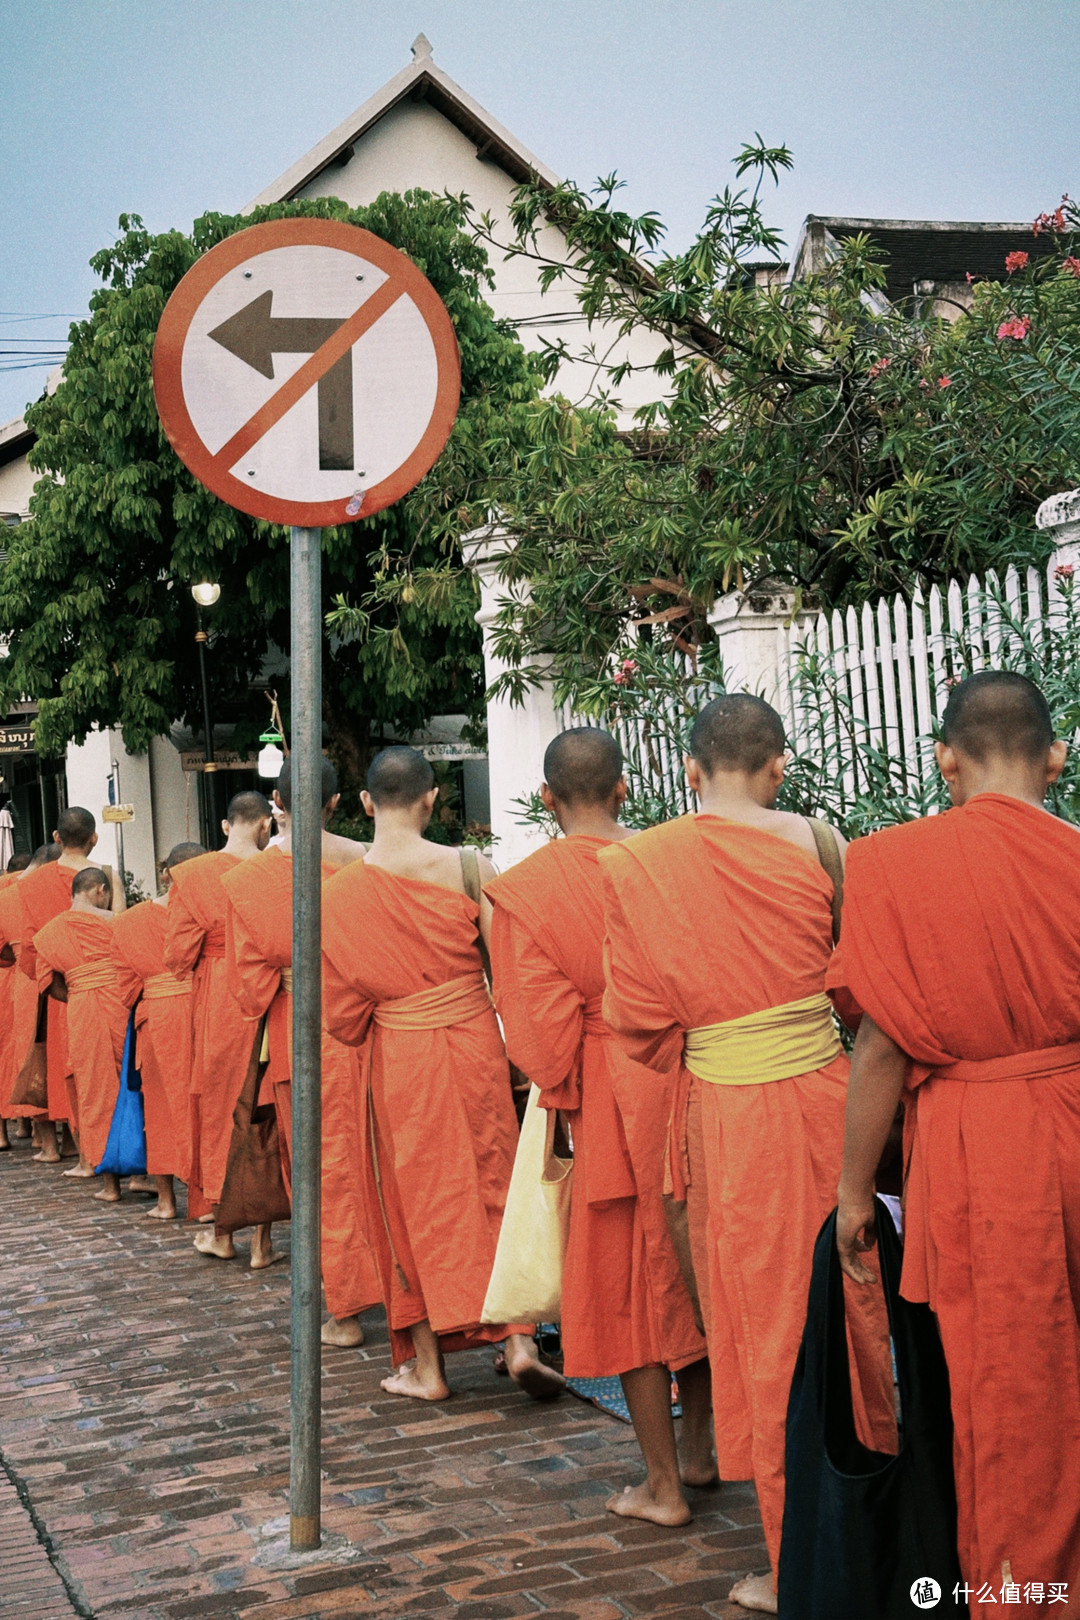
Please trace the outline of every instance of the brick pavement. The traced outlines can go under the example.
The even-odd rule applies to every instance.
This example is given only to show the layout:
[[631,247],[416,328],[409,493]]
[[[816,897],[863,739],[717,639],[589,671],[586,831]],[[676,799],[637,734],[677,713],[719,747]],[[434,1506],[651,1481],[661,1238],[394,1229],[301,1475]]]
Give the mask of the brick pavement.
[[[540,1408],[494,1374],[487,1351],[452,1358],[453,1400],[437,1407],[408,1404],[378,1389],[389,1360],[381,1312],[365,1317],[366,1348],[324,1356],[324,1521],[352,1561],[335,1563],[333,1551],[301,1570],[260,1567],[267,1527],[287,1513],[288,1275],[284,1264],[264,1273],[196,1258],[189,1227],[149,1222],[142,1201],[109,1210],[20,1148],[0,1158],[0,1450],[12,1475],[22,1482],[78,1606],[73,1610],[22,1507],[0,1492],[0,1619],[45,1620],[80,1612],[101,1620],[321,1620],[430,1615],[435,1620],[605,1620],[745,1615],[723,1599],[734,1578],[766,1564],[753,1490],[743,1484],[695,1494],[693,1525],[676,1532],[605,1515],[604,1496],[640,1476],[631,1430],[572,1397]],[[15,1506],[24,1515],[15,1563],[3,1556]]]

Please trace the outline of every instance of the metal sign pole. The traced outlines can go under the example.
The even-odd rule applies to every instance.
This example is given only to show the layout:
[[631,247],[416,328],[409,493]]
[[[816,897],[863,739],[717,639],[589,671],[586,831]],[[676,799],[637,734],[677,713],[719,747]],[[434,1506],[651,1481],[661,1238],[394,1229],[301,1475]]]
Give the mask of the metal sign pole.
[[293,527],[290,531],[291,573],[292,808],[293,889],[292,954],[293,992],[292,1097],[291,1381],[290,1544],[293,1551],[308,1551],[321,1545],[321,1359],[320,1336],[321,1116],[321,818],[322,691],[321,682],[321,529]]

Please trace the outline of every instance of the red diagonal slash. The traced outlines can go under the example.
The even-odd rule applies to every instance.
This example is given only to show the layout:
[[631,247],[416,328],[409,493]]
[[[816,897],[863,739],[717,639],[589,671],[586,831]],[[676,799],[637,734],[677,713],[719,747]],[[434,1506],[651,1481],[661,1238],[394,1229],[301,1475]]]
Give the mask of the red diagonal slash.
[[319,380],[402,295],[404,290],[390,277],[304,363],[255,413],[213,457],[213,467],[226,471],[248,452]]

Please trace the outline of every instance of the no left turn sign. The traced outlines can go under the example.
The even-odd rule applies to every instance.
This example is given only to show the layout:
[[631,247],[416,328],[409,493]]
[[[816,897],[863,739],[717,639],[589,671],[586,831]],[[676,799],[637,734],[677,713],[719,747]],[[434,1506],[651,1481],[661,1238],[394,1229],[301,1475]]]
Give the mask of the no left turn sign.
[[253,226],[219,243],[192,266],[171,296],[158,327],[153,366],[155,400],[167,437],[190,472],[224,501],[251,515],[284,525],[319,527],[357,520],[390,505],[416,485],[437,459],[451,432],[460,394],[460,367],[455,334],[446,309],[428,281],[405,255],[364,229],[333,220],[287,219]]

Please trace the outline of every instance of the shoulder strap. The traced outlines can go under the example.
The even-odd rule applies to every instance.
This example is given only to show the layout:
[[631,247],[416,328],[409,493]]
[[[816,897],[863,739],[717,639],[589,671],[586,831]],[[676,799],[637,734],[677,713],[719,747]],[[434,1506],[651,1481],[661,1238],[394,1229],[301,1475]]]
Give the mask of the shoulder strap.
[[833,895],[832,906],[834,943],[840,938],[844,876],[840,851],[834,830],[827,822],[817,818],[805,817],[814,837],[819,863],[833,882]]
[[[459,855],[463,884],[466,895],[476,904],[480,905],[482,889],[477,850],[472,846],[460,846]],[[492,980],[491,962],[487,946],[478,925],[477,943],[486,977],[490,986]]]

